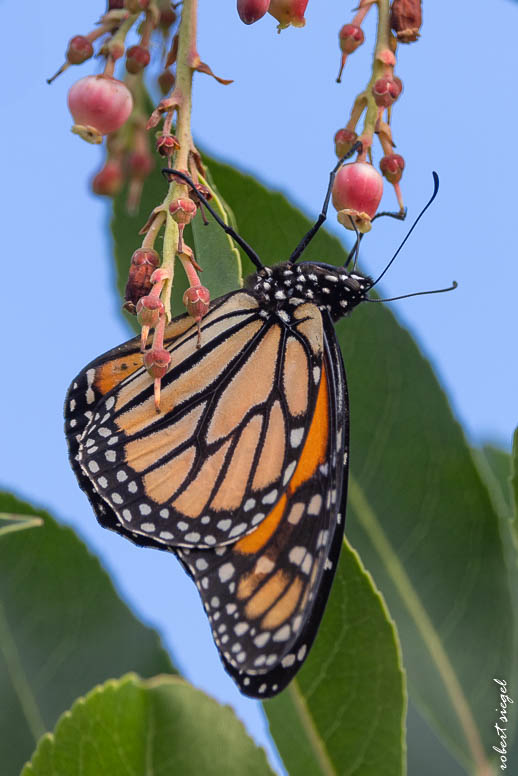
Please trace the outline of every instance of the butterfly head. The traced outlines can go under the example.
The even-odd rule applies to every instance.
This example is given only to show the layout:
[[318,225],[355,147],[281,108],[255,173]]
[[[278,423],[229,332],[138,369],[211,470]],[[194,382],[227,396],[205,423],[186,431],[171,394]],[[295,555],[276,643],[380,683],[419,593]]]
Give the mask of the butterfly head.
[[295,264],[288,261],[273,267],[264,267],[247,280],[246,286],[259,300],[263,308],[269,311],[278,311],[305,302],[311,302],[322,310],[326,310],[334,321],[346,315],[364,300],[373,283],[372,279],[355,272],[349,273],[342,267],[313,262],[303,262]]

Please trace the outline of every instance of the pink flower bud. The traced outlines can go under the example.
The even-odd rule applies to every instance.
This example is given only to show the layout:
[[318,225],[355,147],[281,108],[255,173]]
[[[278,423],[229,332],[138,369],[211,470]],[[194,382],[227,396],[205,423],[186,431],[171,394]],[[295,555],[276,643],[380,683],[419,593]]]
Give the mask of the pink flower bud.
[[175,136],[170,134],[160,134],[156,139],[156,150],[160,155],[165,156],[169,156],[173,154],[176,150],[180,148],[180,144]]
[[296,27],[301,27],[305,26],[306,22],[304,14],[309,0],[271,0],[268,11],[275,18],[279,21],[278,30],[288,27],[290,24]]
[[334,137],[336,155],[341,158],[347,154],[358,137],[357,133],[344,128],[337,131]]
[[167,372],[171,361],[171,356],[168,350],[161,348],[153,348],[146,352],[143,358],[144,364],[149,374],[154,378],[159,380],[163,378]]
[[112,197],[116,195],[120,190],[124,182],[124,177],[121,165],[116,159],[108,159],[103,167],[95,176],[92,181],[92,189],[95,194]]
[[138,321],[141,326],[151,327],[155,327],[158,323],[160,316],[164,314],[165,310],[163,303],[157,296],[148,295],[140,298],[136,305],[136,309]]
[[134,74],[140,73],[150,62],[150,54],[148,49],[141,45],[134,45],[127,50],[126,59],[126,68],[129,73]]
[[390,154],[383,157],[380,161],[380,168],[385,178],[392,184],[398,183],[401,179],[403,171],[405,166],[405,162],[402,156],[398,154]]
[[70,40],[66,54],[66,58],[69,63],[75,65],[81,64],[92,56],[94,51],[92,43],[85,36],[77,35]]
[[132,178],[143,180],[149,175],[154,166],[154,162],[152,156],[148,153],[141,151],[134,151],[128,155],[128,170]]
[[343,53],[349,54],[355,51],[364,41],[364,34],[362,29],[358,25],[350,24],[345,24],[341,29],[339,33],[339,40],[340,48]]
[[183,302],[187,310],[188,314],[194,318],[198,323],[209,310],[210,304],[210,293],[207,288],[199,284],[198,284],[186,290],[183,296]]
[[237,9],[239,16],[244,23],[248,25],[254,23],[264,16],[268,10],[270,4],[270,0],[237,0]]
[[90,75],[74,83],[68,92],[68,106],[76,124],[90,129],[102,136],[112,132],[120,128],[128,118],[133,108],[133,101],[131,93],[124,83],[112,77],[101,75],[96,76]]
[[371,219],[375,214],[380,202],[383,191],[383,180],[381,176],[373,166],[365,162],[355,162],[343,166],[337,174],[333,185],[332,196],[333,205],[338,212],[337,218],[345,227],[352,230],[351,217],[359,232],[368,232],[371,227]]
[[169,206],[169,211],[176,222],[181,225],[188,224],[195,217],[197,210],[197,205],[190,199],[185,199],[176,199],[171,202]]
[[385,76],[377,80],[372,87],[372,91],[376,104],[380,107],[388,107],[393,104],[400,94],[402,90],[402,83],[400,79],[396,77]]
[[158,83],[161,91],[163,95],[167,95],[171,91],[175,84],[175,75],[169,70],[163,70],[158,77]]

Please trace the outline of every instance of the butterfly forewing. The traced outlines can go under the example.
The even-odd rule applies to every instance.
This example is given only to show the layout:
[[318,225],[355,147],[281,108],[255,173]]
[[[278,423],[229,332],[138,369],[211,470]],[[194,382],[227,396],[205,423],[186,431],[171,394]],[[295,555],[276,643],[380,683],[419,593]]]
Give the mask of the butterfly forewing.
[[348,444],[347,401],[344,374],[331,322],[326,321],[331,341],[327,343],[317,400],[309,432],[295,470],[286,490],[257,529],[231,546],[219,548],[212,552],[180,549],[178,553],[197,585],[210,621],[213,635],[224,664],[245,694],[256,697],[267,697],[280,691],[290,680],[304,661],[318,628],[329,592],[337,561],[343,532],[345,497],[343,463]]
[[76,379],[67,397],[66,424],[73,466],[82,487],[87,491],[99,519],[105,525],[131,534],[139,541],[175,546],[212,547],[234,542],[254,529],[263,521],[284,490],[297,465],[312,417],[320,379],[323,335],[321,314],[314,305],[300,305],[290,327],[282,316],[263,316],[255,297],[245,292],[234,292],[218,302],[204,320],[201,349],[195,348],[196,330],[190,318],[182,317],[172,322],[165,339],[172,358],[171,368],[162,382],[160,414],[155,411],[152,380],[140,363],[136,339],[93,362]]

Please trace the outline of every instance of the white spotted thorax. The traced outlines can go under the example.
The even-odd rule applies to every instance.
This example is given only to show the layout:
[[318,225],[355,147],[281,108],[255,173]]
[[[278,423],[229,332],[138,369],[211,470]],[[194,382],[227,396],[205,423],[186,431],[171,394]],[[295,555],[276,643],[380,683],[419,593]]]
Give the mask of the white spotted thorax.
[[271,267],[265,267],[248,278],[246,284],[247,288],[259,298],[267,311],[275,310],[282,318],[282,312],[303,302],[311,302],[321,310],[326,310],[334,322],[347,315],[350,311],[364,300],[373,283],[372,279],[355,272],[349,273],[343,268],[321,263],[303,262],[295,264],[287,262]]

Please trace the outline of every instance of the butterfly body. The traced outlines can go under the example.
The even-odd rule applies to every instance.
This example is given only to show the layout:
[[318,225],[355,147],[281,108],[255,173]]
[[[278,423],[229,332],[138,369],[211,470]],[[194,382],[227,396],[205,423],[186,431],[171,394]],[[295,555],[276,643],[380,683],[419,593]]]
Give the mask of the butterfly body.
[[369,278],[321,263],[286,263],[260,269],[248,279],[245,288],[215,300],[203,322],[201,348],[196,348],[197,329],[192,319],[184,315],[170,321],[164,342],[172,357],[170,369],[162,382],[160,414],[154,409],[152,380],[143,367],[137,338],[110,351],[89,364],[72,383],[64,407],[71,465],[101,524],[140,544],[174,552],[198,587],[223,663],[245,694],[262,698],[277,694],[299,669],[317,632],[338,560],[344,525],[349,425],[345,374],[332,323],[363,301],[372,284]]

